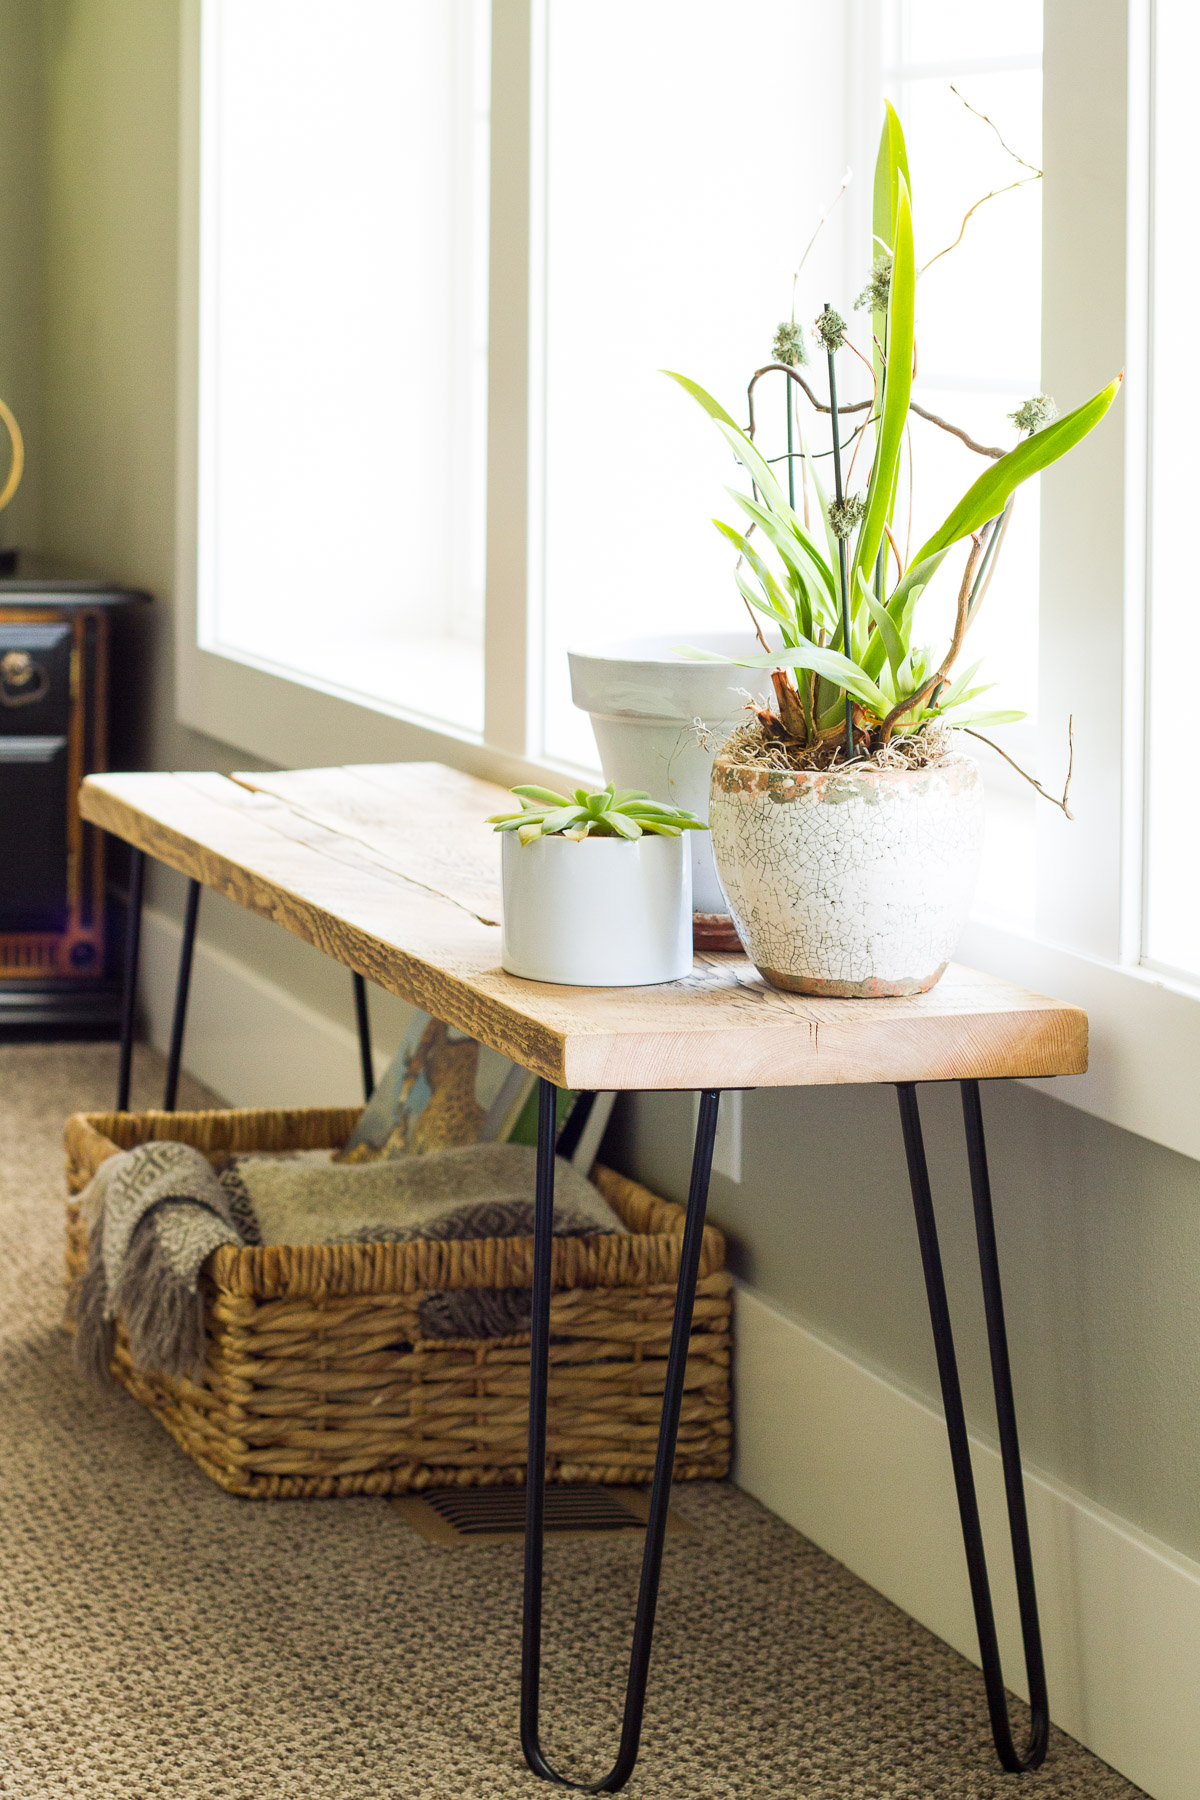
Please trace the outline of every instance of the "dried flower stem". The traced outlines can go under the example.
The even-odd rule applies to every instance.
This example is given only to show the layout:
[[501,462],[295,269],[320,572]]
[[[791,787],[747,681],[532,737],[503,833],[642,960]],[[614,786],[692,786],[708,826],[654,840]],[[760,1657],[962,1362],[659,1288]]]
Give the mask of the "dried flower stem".
[[967,100],[952,82],[949,89],[958,98],[965,108],[986,124],[992,130],[1004,151],[1021,166],[1029,170],[1034,177],[1040,178],[1044,175],[1041,169],[1025,160],[1008,145],[992,119]]
[[848,167],[840,185],[832,201],[820,212],[817,225],[804,250],[793,276],[792,310],[791,316],[794,323],[795,317],[795,302],[798,279],[806,261],[825,223],[845,192],[852,179],[852,172]]
[[925,263],[918,272],[918,278],[924,275],[936,262],[959,246],[962,240],[968,223],[975,212],[986,202],[1003,194],[1043,178],[1040,172],[1038,174],[1019,178],[1001,188],[985,194],[970,207],[964,216],[955,240],[938,252]]
[[1063,811],[1065,817],[1072,822],[1074,817],[1068,806],[1068,795],[1073,773],[1074,744],[1073,739],[1073,714],[1068,720],[1068,735],[1069,751],[1068,768],[1061,798],[1057,798],[1046,790],[1044,786],[1019,765],[1013,758],[991,739],[971,727],[961,727],[965,733],[986,744],[1005,760],[1041,795]]
[[915,413],[920,417],[959,438],[968,448],[977,453],[993,459],[998,459],[1007,453],[1002,448],[985,446],[972,439],[966,431],[922,407],[914,401],[910,401],[910,411]]
[[1005,153],[1020,166],[1030,171],[1029,174],[983,196],[970,207],[964,216],[956,239],[922,266],[919,275],[923,275],[935,262],[955,249],[961,242],[970,218],[986,202],[1016,188],[1043,179],[1043,171],[1019,156],[1006,142],[993,121],[968,101],[951,82],[950,89],[965,107],[992,130]]

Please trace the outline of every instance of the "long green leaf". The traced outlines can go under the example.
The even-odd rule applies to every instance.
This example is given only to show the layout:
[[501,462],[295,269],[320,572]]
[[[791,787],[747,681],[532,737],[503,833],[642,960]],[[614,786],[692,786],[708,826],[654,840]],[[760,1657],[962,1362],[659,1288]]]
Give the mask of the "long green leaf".
[[971,486],[945,521],[915,555],[914,565],[950,546],[999,515],[1010,496],[1022,482],[1054,463],[1082,440],[1104,416],[1120,389],[1123,375],[1119,375],[1109,385],[1073,411],[1047,425],[998,460]]
[[907,641],[911,630],[911,619],[915,604],[943,561],[947,551],[939,550],[932,556],[911,563],[887,602],[887,609],[903,638]]
[[796,514],[790,519],[782,519],[738,489],[730,488],[726,491],[766,535],[784,560],[807,586],[816,585],[824,589],[832,601],[836,594],[835,577],[816,544]]
[[680,373],[665,369],[659,371],[677,383],[695,399],[713,419],[731,426],[737,429],[735,422],[720,404],[698,384]]
[[743,598],[753,609],[769,619],[783,631],[785,643],[797,636],[796,620],[781,615],[774,607],[757,592],[740,569],[734,569],[734,580]]
[[911,182],[903,130],[899,118],[890,102],[885,100],[885,115],[875,167],[873,193],[873,234],[875,242],[873,256],[885,250],[894,252],[899,182],[901,176],[911,198]]
[[[814,461],[809,451],[806,439],[802,435],[801,445],[805,466],[812,481],[820,510],[829,557],[831,571],[838,563],[838,541],[829,523],[828,508],[828,496],[817,473]],[[831,590],[836,602],[837,590],[834,585]]]
[[[937,697],[937,704],[944,710],[953,706],[966,697],[969,685],[981,666],[981,658],[954,679],[952,683]],[[986,690],[981,688],[971,691],[975,694]]]
[[991,726],[1019,722],[1027,717],[1026,712],[1014,710],[999,711],[969,712],[960,717],[948,717],[945,722],[956,728],[970,726],[987,725]]
[[863,595],[867,608],[879,634],[894,679],[898,681],[905,654],[905,648],[895,623],[884,606],[879,603],[869,589],[864,587]]
[[[824,676],[871,707],[886,710],[886,700],[878,686],[852,661],[838,651],[809,643],[767,653],[728,658],[736,666],[766,669],[803,668]],[[694,657],[695,652],[686,652]]]
[[[885,115],[875,167],[873,193],[871,261],[884,252],[893,252],[896,239],[896,216],[901,176],[911,198],[911,184],[904,136],[900,121],[891,103],[885,100]],[[872,358],[876,379],[882,386],[884,375],[883,361],[878,345],[886,342],[887,317],[885,312],[875,311],[871,314],[873,339]]]
[[864,518],[857,537],[851,573],[851,595],[857,593],[857,572],[873,570],[889,512],[911,397],[916,275],[911,212],[906,181],[899,175],[894,254],[887,319],[888,367]]
[[716,420],[717,427],[738,459],[745,467],[770,507],[780,518],[786,518],[792,510],[773,472],[750,438],[735,425]]
[[747,538],[733,527],[714,519],[713,524],[738,550],[760,581],[768,600],[781,622],[794,625],[796,621],[796,606],[794,600],[784,592],[770,568]]

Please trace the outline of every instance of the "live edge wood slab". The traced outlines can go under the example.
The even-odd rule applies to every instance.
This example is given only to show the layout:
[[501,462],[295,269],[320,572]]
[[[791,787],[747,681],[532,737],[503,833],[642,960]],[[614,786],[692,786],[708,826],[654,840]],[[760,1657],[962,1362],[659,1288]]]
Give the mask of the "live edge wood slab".
[[528,982],[500,970],[500,842],[482,821],[507,799],[497,786],[436,764],[391,764],[222,776],[205,773],[104,774],[88,777],[79,792],[82,816],[171,867],[281,926],[375,983],[467,1032],[562,1087],[605,1090],[739,1088],[1055,1075],[1082,1072],[1087,1064],[1087,1020],[1083,1011],[954,964],[927,995],[886,999],[814,999],[773,990],[741,955],[703,951],[688,978],[671,984],[628,989],[583,989]]

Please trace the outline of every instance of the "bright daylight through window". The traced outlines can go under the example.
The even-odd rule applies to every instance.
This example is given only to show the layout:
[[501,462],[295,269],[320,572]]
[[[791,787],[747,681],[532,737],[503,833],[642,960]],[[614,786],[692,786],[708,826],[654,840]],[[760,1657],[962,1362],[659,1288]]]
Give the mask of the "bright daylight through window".
[[[754,31],[720,4],[700,6],[681,40],[668,13],[623,3],[600,14],[551,0],[548,44],[544,730],[540,753],[551,761],[595,762],[587,721],[573,709],[562,673],[567,646],[591,637],[745,629],[731,563],[710,526],[736,473],[688,404],[658,373],[665,366],[687,371],[743,418],[748,375],[771,358],[772,334],[793,303],[793,271],[849,160],[857,172],[809,256],[795,289],[796,318],[807,329],[826,296],[840,306],[867,348],[866,316],[849,305],[868,272],[870,189],[882,96],[861,96],[862,142],[856,143],[832,100],[821,130],[791,103],[785,60],[758,55],[761,44],[785,41],[797,16],[788,0],[756,5]],[[945,0],[883,0],[884,87],[906,121],[918,233],[918,404],[958,423],[983,444],[1011,447],[1019,435],[1006,415],[1039,389],[1040,279],[1041,7],[1026,0],[985,21]],[[1033,483],[1021,493],[968,660],[985,655],[996,707],[1035,710],[1037,691],[1038,500]],[[976,745],[994,791],[986,891],[994,907],[1018,917],[1032,906],[1031,790],[991,752]],[[904,499],[900,548],[920,542],[986,464],[954,437],[915,420],[912,446],[919,509],[909,525]],[[718,119],[730,116],[754,95],[754,161],[780,173],[763,182]],[[952,622],[955,582],[943,578],[925,601],[924,635],[937,642]],[[772,456],[784,454],[782,396],[759,392],[760,431]],[[1008,752],[1029,761],[1033,722],[996,730]],[[803,405],[799,422],[827,459],[824,425]],[[847,367],[845,400],[864,397]],[[624,129],[605,137],[615,103]],[[583,517],[607,526],[580,539]],[[642,47],[636,59],[624,54],[631,34]]]
[[206,0],[202,56],[199,632],[201,647],[349,696],[469,731],[483,728],[482,623],[487,268],[488,34],[484,0],[441,0],[437,6],[397,6],[393,0],[344,0],[335,7],[282,0]]
[[1182,364],[1178,305],[1194,290],[1196,269],[1195,235],[1177,228],[1177,220],[1192,217],[1195,201],[1190,172],[1194,74],[1200,51],[1200,14],[1184,0],[1158,0],[1155,25],[1151,290],[1151,342],[1160,347],[1152,361],[1150,386],[1149,581],[1145,909],[1142,954],[1153,967],[1194,978],[1200,975],[1200,931],[1197,927],[1197,893],[1200,889],[1200,854],[1197,847],[1195,757],[1189,702],[1178,693],[1179,672],[1188,663],[1195,626],[1195,575],[1188,536],[1200,460],[1190,419],[1181,403]]
[[[871,177],[885,92],[901,112],[908,139],[919,267],[916,401],[990,446],[1017,442],[1007,414],[1039,389],[1041,4],[1015,0],[996,16],[941,0],[859,0],[833,79],[798,104],[788,58],[763,52],[796,36],[798,0],[695,0],[686,8],[616,0],[600,9],[544,0],[534,8],[534,81],[515,141],[498,145],[491,201],[529,179],[529,587],[490,597],[489,632],[528,640],[529,693],[503,747],[543,765],[596,767],[590,721],[571,704],[565,652],[570,644],[655,632],[683,645],[704,632],[751,633],[734,581],[733,552],[712,529],[739,471],[692,403],[661,371],[684,370],[744,419],[748,376],[770,360],[777,324],[793,315],[805,333],[828,298],[869,351],[870,315],[851,305],[870,269]],[[490,51],[487,0],[399,8],[388,0],[296,5],[289,0],[204,0],[201,125],[199,640],[204,650],[462,735],[483,735]],[[1022,489],[967,661],[984,656],[990,706],[1035,710],[1039,499],[1033,482]],[[992,752],[976,745],[992,791],[984,893],[993,910],[1022,917],[1032,900],[1032,791]],[[909,453],[901,465],[896,552],[919,543],[987,464],[954,437],[914,417],[910,449],[919,509],[908,519]],[[958,583],[950,565],[920,604],[923,642],[945,639]],[[760,388],[760,440],[773,458],[787,452],[778,379]],[[795,417],[828,477],[827,421],[802,402]],[[996,729],[1007,751],[1034,762],[1032,722]],[[844,401],[864,399],[863,368],[843,358]],[[873,67],[860,54],[866,41],[883,47]],[[819,360],[807,372],[824,399]],[[753,133],[732,128],[751,109]]]
[[[883,0],[885,88],[904,121],[912,180],[919,280],[916,403],[961,426],[980,444],[1010,449],[1018,436],[1008,414],[1040,390],[1041,284],[1041,0],[1015,0],[1001,8],[966,7],[955,0]],[[965,663],[984,658],[980,679],[996,685],[988,701],[1029,715],[1019,724],[989,729],[987,735],[1028,768],[1036,763],[1039,525],[1038,482],[1020,489],[986,601],[971,631]],[[980,907],[1015,921],[1033,916],[1034,791],[988,749],[972,744],[989,782],[988,838],[980,887]],[[919,544],[986,464],[955,438],[915,418],[911,427],[917,501],[912,543]],[[953,617],[953,583],[944,580],[929,592],[924,628],[935,643],[945,636]],[[1062,720],[1063,763],[1067,756],[1067,719]]]

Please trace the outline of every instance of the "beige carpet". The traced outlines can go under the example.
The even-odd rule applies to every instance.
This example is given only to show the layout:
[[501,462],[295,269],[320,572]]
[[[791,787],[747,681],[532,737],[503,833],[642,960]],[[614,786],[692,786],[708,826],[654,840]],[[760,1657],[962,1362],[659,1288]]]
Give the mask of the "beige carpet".
[[[96,1394],[76,1381],[61,1326],[61,1122],[70,1109],[110,1105],[116,1053],[110,1046],[0,1046],[0,1265],[3,1377],[0,1393],[0,1795],[28,1800],[500,1800],[549,1792],[525,1771],[517,1745],[520,1545],[443,1550],[420,1541],[385,1500],[252,1504],[223,1495],[124,1393]],[[993,1765],[978,1672],[850,1574],[731,1487],[677,1488],[678,1504],[700,1534],[668,1543],[642,1761],[627,1791],[639,1800],[982,1800],[1017,1794],[1045,1800],[1136,1800],[1136,1790],[1070,1740],[1056,1735],[1045,1770],[1016,1781]],[[592,1777],[608,1766],[614,1746],[640,1546],[620,1538],[560,1542],[549,1547],[545,1732],[549,1753]],[[138,1099],[152,1104],[162,1065],[142,1056]]]

